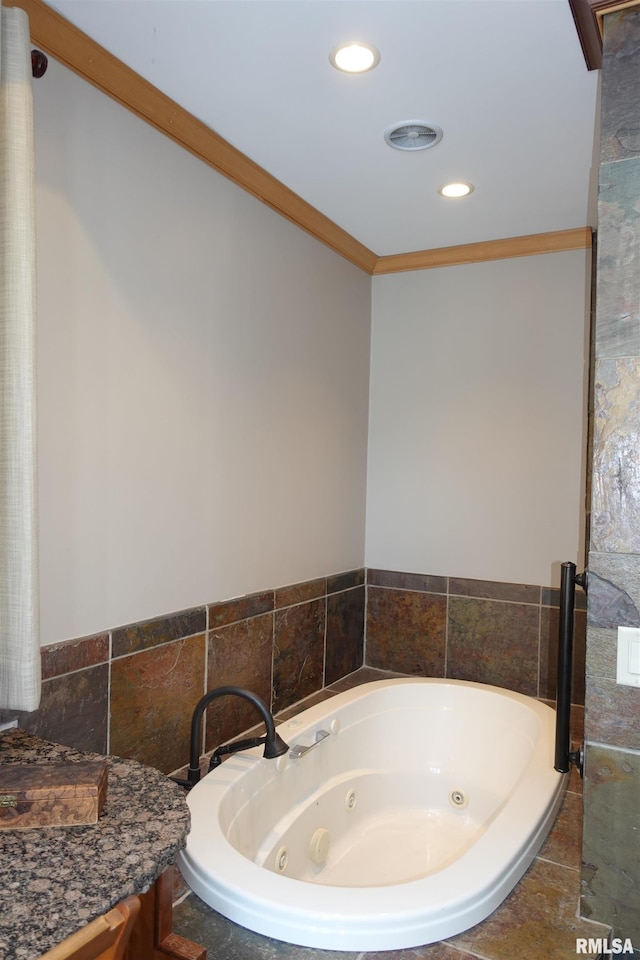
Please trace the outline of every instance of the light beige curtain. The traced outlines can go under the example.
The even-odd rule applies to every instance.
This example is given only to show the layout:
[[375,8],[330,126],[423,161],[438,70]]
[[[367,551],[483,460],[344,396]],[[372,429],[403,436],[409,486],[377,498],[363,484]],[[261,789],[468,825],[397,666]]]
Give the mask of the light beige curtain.
[[40,696],[36,473],[35,372],[35,209],[32,80],[28,15],[19,8],[1,8],[0,32],[0,707],[28,711],[38,708]]

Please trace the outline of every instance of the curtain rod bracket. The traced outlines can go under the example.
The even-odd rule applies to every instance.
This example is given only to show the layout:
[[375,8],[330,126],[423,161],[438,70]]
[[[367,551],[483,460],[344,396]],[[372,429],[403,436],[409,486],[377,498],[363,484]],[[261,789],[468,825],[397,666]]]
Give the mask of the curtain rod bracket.
[[48,64],[48,58],[44,53],[36,49],[32,49],[31,54],[32,76],[35,78],[41,78],[46,72]]

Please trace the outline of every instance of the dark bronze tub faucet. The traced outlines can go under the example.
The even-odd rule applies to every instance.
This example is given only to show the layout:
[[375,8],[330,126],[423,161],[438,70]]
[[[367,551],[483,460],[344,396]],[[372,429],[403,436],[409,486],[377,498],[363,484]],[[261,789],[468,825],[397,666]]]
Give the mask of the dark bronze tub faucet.
[[209,770],[213,769],[221,763],[221,756],[264,744],[264,758],[274,759],[287,753],[289,748],[276,731],[273,716],[262,700],[250,691],[234,686],[222,686],[206,693],[198,702],[193,712],[191,726],[190,761],[186,780],[171,778],[189,791],[201,779],[200,762],[200,738],[202,717],[207,706],[214,700],[220,697],[229,695],[238,696],[249,701],[259,712],[265,724],[267,735],[233,742],[217,748],[211,758]]

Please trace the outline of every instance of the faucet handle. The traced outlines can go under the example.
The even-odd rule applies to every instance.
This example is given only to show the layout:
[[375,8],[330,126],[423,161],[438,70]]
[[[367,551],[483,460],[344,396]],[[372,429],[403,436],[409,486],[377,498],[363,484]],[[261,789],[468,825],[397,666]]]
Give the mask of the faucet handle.
[[311,750],[321,742],[330,736],[330,732],[324,729],[316,730],[314,742],[308,745],[298,744],[294,744],[291,749],[289,755],[291,759],[299,759]]

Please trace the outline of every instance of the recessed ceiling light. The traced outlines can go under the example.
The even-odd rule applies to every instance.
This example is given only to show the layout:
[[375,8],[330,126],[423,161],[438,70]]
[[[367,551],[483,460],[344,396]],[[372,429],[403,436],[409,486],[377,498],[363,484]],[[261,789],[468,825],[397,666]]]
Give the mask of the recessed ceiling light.
[[438,192],[444,197],[449,198],[459,198],[467,196],[473,192],[474,188],[472,184],[465,182],[458,181],[445,184],[439,188]]
[[373,69],[378,63],[380,59],[380,52],[370,44],[360,41],[351,41],[338,45],[329,55],[330,63],[339,70],[350,73],[361,73]]

